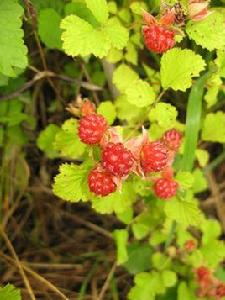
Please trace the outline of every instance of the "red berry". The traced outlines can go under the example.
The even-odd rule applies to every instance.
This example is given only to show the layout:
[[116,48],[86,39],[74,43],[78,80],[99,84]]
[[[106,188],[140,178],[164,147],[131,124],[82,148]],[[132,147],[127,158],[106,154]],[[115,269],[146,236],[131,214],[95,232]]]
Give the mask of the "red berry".
[[166,165],[168,161],[167,149],[164,144],[158,141],[154,142],[150,142],[144,145],[141,152],[141,165],[145,173],[150,172],[157,172],[162,170]]
[[80,120],[78,130],[78,134],[80,138],[83,143],[92,145],[100,143],[101,140],[104,134],[108,127],[107,121],[105,119],[102,115],[96,114],[91,114],[84,117]]
[[185,250],[191,252],[196,249],[196,242],[193,240],[187,240],[184,245]]
[[175,32],[169,29],[162,25],[156,24],[149,24],[151,25],[144,26],[143,31],[144,41],[147,48],[152,51],[157,53],[161,53],[165,52],[171,48],[175,45],[175,41],[174,36],[175,38]]
[[182,135],[180,132],[175,129],[171,129],[167,131],[166,131],[163,136],[163,141],[167,147],[171,150],[176,151],[179,149],[181,143]]
[[221,284],[220,282],[216,288],[216,292],[215,293],[217,297],[224,297],[225,295],[225,284],[221,282]]
[[160,178],[158,179],[157,179],[154,185],[154,189],[155,193],[159,198],[164,199],[168,199],[176,195],[176,193],[178,185],[173,179],[164,178]]
[[207,267],[203,266],[200,267],[199,266],[196,270],[196,273],[198,281],[200,281],[200,282],[205,280],[209,278],[211,276],[211,272],[210,271]]
[[115,175],[119,177],[122,177],[128,175],[134,163],[134,158],[131,152],[127,149],[126,149],[122,143],[109,143],[104,149],[102,155],[102,164],[105,169]]
[[106,196],[111,193],[115,192],[116,188],[116,184],[114,183],[112,174],[111,174],[103,169],[97,167],[92,170],[91,171],[88,176],[88,183],[90,191],[100,196]]

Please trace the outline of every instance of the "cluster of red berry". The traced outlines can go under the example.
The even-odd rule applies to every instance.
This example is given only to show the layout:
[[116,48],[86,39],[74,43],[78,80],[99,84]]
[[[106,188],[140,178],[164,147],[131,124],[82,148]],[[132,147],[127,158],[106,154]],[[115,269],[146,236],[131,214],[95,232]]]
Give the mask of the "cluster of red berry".
[[[79,123],[78,130],[78,134],[82,142],[89,145],[99,145],[101,148],[101,161],[90,172],[88,178],[88,183],[90,191],[100,196],[105,196],[116,191],[120,186],[123,180],[127,178],[132,171],[147,180],[154,181],[153,190],[158,197],[164,199],[168,199],[176,195],[178,184],[173,178],[172,163],[175,155],[181,143],[182,135],[175,129],[168,130],[161,139],[153,142],[149,141],[148,137],[145,131],[142,135],[123,143],[120,136],[116,131],[114,127],[109,127],[108,123],[102,115],[95,113],[94,109],[90,110],[90,102],[84,102],[88,109],[82,109],[82,117]],[[151,178],[149,177],[156,172],[160,172],[160,176]]]
[[198,297],[203,298],[207,297],[208,298],[212,299],[219,300],[224,297],[225,297],[225,284],[218,279],[214,276],[211,270],[204,266],[200,266],[202,267],[198,267],[195,271],[197,279],[198,285],[198,289],[197,293]]

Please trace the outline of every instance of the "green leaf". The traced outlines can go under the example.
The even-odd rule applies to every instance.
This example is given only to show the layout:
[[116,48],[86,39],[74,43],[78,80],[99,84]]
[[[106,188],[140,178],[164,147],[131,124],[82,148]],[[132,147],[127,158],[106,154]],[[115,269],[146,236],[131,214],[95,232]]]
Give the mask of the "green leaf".
[[10,284],[8,284],[4,287],[0,287],[0,299],[3,300],[21,300],[21,297],[20,290],[16,288],[12,285]]
[[143,10],[147,11],[148,10],[148,6],[142,1],[138,2],[140,1],[134,1],[136,2],[132,2],[130,6],[131,11],[135,14],[140,15],[142,16],[143,12]]
[[176,107],[168,103],[157,103],[153,109],[152,108],[149,114],[149,118],[151,122],[157,122],[160,127],[167,129],[174,127],[176,123],[177,113]]
[[197,148],[198,136],[200,127],[202,108],[202,101],[204,86],[208,76],[208,72],[206,74],[199,78],[192,87],[191,91],[189,95],[188,102],[186,117],[185,139],[184,150],[182,165],[182,171],[190,171],[192,170],[195,158],[195,152]]
[[143,245],[135,243],[130,245],[129,245],[127,251],[128,249],[128,260],[124,265],[124,266],[131,274],[135,274],[141,272],[143,272],[149,270],[150,266],[150,262],[151,256],[153,251],[149,245]]
[[192,187],[194,180],[193,175],[189,172],[182,171],[178,171],[178,173],[176,175],[176,180],[179,184],[180,187],[186,189],[188,189]]
[[186,282],[181,282],[178,287],[178,295],[177,300],[196,300],[196,296],[189,287],[188,287]]
[[114,122],[116,118],[116,111],[115,107],[112,102],[108,101],[104,102],[102,102],[99,106],[97,110],[98,113],[103,115],[107,120],[110,126],[111,125],[114,123]]
[[137,65],[138,61],[138,52],[133,43],[130,42],[127,46],[126,49],[126,54],[124,56],[125,60],[133,64],[133,65]]
[[14,77],[17,76],[16,68],[23,69],[28,65],[27,55],[27,49],[24,43],[23,38],[24,34],[21,28],[22,24],[23,8],[16,1],[12,0],[1,0],[0,5],[0,67],[0,73],[10,77]]
[[217,220],[211,219],[207,219],[202,223],[201,228],[203,234],[202,239],[202,244],[204,245],[208,244],[217,239],[218,239],[222,232],[220,224]]
[[191,225],[195,226],[199,226],[201,224],[203,216],[202,213],[198,207],[198,203],[196,199],[189,199],[187,196],[186,198],[182,200],[177,198],[175,198],[165,204],[165,213],[168,218],[175,221],[185,227],[187,227]]
[[139,79],[139,77],[137,73],[133,71],[133,69],[128,66],[124,64],[122,64],[114,71],[113,76],[113,82],[116,86],[121,92],[125,92],[128,86],[132,85],[133,82]]
[[80,18],[75,15],[70,15],[63,19],[61,24],[61,28],[65,31],[62,34],[63,48],[68,55],[73,56],[87,56],[91,54],[101,58],[107,54],[111,46],[111,43],[109,39],[102,30],[95,29],[88,23],[84,20]]
[[111,42],[111,47],[113,47],[119,50],[121,50],[127,45],[129,37],[129,33],[127,29],[121,25],[121,24],[118,19],[114,17],[114,18],[109,19],[109,20],[104,29],[104,34],[106,34],[110,40]]
[[115,48],[114,48],[110,49],[110,50],[107,56],[106,60],[112,63],[116,63],[120,61],[121,59],[122,61],[123,56],[123,54],[122,50],[119,50]]
[[207,165],[209,158],[209,152],[208,154],[207,150],[199,149],[197,149],[195,153],[196,155],[197,161],[198,159],[199,164],[201,167],[205,167]]
[[225,25],[223,16],[224,15],[219,12],[215,12],[215,10],[213,13],[203,20],[197,22],[193,21],[189,21],[186,27],[186,31],[189,37],[194,40],[197,44],[211,51],[211,50],[218,49],[224,49],[225,45]]
[[[212,241],[211,239],[210,243],[208,243],[202,246],[200,249],[204,259],[204,261],[206,261],[208,266],[214,268],[225,258],[225,245],[223,241],[214,240]],[[213,252],[213,256],[212,254]]]
[[85,165],[78,166],[74,164],[62,164],[59,169],[59,173],[55,178],[53,186],[53,191],[55,195],[67,201],[74,202],[78,202],[81,200],[86,201],[87,199],[88,188],[87,183],[87,179],[88,173],[90,169],[90,165],[87,164]]
[[220,50],[218,51],[217,52],[217,59],[215,61],[218,67],[219,71],[219,73],[220,77],[221,77],[225,78],[225,50]]
[[155,269],[160,270],[160,271],[164,270],[168,268],[170,268],[171,262],[171,258],[170,258],[163,254],[159,252],[155,252],[152,257],[152,263]]
[[161,62],[161,67],[160,72],[161,78],[161,82],[164,89],[171,88],[175,90],[179,90],[184,91],[192,85],[192,77],[197,77],[201,71],[203,71],[205,67],[205,63],[201,56],[196,54],[191,50],[186,50],[188,49],[183,50],[178,48],[173,48],[165,53],[162,57]]
[[176,273],[168,270],[164,270],[161,274],[163,282],[166,288],[167,287],[171,287],[175,285],[177,280],[177,278]]
[[47,8],[51,8],[55,10],[57,13],[61,14],[64,8],[65,4],[64,0],[30,0],[30,1],[34,6],[37,10],[38,12],[43,9]]
[[141,107],[146,107],[153,103],[155,99],[155,94],[153,88],[146,82],[140,79],[139,79],[135,81],[126,89],[125,93],[127,97],[128,102],[138,107],[143,108]]
[[119,229],[121,230],[114,230],[113,235],[117,245],[117,262],[119,265],[124,263],[128,260],[127,245],[129,237],[129,235],[128,231],[124,229]]
[[221,80],[219,72],[217,75],[217,73],[210,76],[212,77],[208,79],[207,84],[207,92],[204,97],[204,99],[207,103],[207,107],[209,108],[215,104],[218,100],[218,94],[222,84],[222,80]]
[[60,28],[61,17],[60,16],[54,9],[50,8],[42,10],[41,11],[38,20],[39,25],[38,27],[38,31],[42,41],[48,48],[53,49],[61,49],[62,44],[61,37],[62,30]]
[[124,211],[121,213],[117,213],[116,215],[119,220],[126,224],[130,224],[133,218],[133,213],[134,215],[133,208],[134,207],[130,207],[128,208]]
[[40,149],[45,152],[48,157],[50,158],[54,158],[58,156],[59,155],[58,151],[55,150],[53,146],[56,134],[60,131],[60,129],[57,125],[53,124],[49,124],[43,131],[42,130],[37,140],[37,144],[39,148]]
[[206,115],[203,125],[202,134],[202,139],[206,141],[217,142],[221,143],[225,143],[225,113],[221,112],[223,111],[219,111],[215,113],[210,113]]
[[105,0],[85,0],[86,3],[88,8],[89,8],[95,17],[99,22],[99,23],[104,24],[107,22],[108,18],[108,10],[107,1]]
[[206,190],[208,186],[207,181],[205,177],[203,172],[199,169],[195,169],[193,173],[192,173],[194,180],[192,187],[192,191],[195,193],[199,193],[204,191]]
[[95,210],[99,213],[104,214],[110,214],[114,212],[117,213],[121,213],[125,211],[130,207],[131,207],[136,197],[135,193],[133,192],[133,188],[131,183],[129,182],[124,182],[121,191],[118,191],[105,197],[96,197],[92,199],[92,205]]
[[108,7],[109,13],[113,14],[117,14],[118,10],[117,3],[113,1],[109,1],[108,3]]
[[76,159],[82,156],[82,155],[86,149],[86,145],[81,142],[77,134],[77,120],[75,119],[69,119],[65,121],[66,122],[62,125],[62,129],[56,133],[54,144],[54,146],[55,150],[59,152],[61,156],[66,157],[73,158],[71,159]]
[[133,232],[136,239],[139,240],[144,238],[148,234],[150,230],[149,226],[145,224],[137,223],[138,224],[133,224],[132,227]]

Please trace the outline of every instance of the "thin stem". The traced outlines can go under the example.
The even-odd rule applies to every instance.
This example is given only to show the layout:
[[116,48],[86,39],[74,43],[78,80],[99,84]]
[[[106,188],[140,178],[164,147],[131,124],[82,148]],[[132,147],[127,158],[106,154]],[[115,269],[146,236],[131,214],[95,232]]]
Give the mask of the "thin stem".
[[174,236],[176,229],[176,222],[177,221],[173,220],[171,226],[169,234],[165,243],[165,249],[167,249],[171,244],[174,237]]

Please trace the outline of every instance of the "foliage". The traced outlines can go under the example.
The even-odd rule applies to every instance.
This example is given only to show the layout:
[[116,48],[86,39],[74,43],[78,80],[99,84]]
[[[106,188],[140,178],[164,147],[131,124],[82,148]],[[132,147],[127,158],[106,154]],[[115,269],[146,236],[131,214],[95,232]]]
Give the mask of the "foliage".
[[[223,109],[225,93],[224,85],[225,75],[225,35],[224,10],[220,1],[212,1],[208,13],[198,20],[191,18],[191,4],[187,1],[180,1],[184,11],[185,21],[168,28],[176,32],[176,45],[161,55],[148,51],[144,45],[142,36],[143,10],[152,12],[159,25],[164,11],[158,0],[152,1],[124,1],[88,0],[78,1],[44,0],[30,1],[34,14],[30,17],[28,8],[15,0],[2,0],[0,4],[0,91],[2,95],[13,94],[0,101],[0,145],[1,149],[0,192],[1,199],[8,199],[10,192],[9,178],[15,178],[16,194],[24,191],[29,181],[29,172],[23,149],[33,143],[39,148],[38,155],[43,155],[60,169],[53,179],[52,190],[56,196],[68,202],[76,203],[80,201],[87,202],[98,214],[115,214],[122,224],[112,233],[117,251],[117,263],[134,276],[134,283],[127,296],[129,300],[197,299],[196,267],[205,266],[217,274],[221,273],[221,263],[225,257],[225,246],[222,240],[220,224],[216,219],[207,219],[200,207],[200,202],[209,191],[206,172],[218,164],[217,153],[223,158],[225,138],[225,114]],[[161,139],[167,130],[174,128],[183,134],[182,144],[173,162],[174,177],[179,187],[176,196],[163,202],[152,190],[158,174],[151,172],[151,184],[138,168],[124,179],[119,180],[117,191],[104,197],[97,196],[90,192],[87,179],[90,171],[101,159],[101,150],[108,135],[101,145],[89,146],[80,141],[78,132],[79,120],[82,116],[82,104],[85,97],[96,103],[96,112],[104,116],[110,126],[111,134],[127,145],[132,145],[147,137],[151,140]],[[0,289],[0,299],[20,299],[20,292],[10,285]],[[37,83],[33,94],[45,82],[51,92],[43,94],[39,102],[26,91]],[[17,159],[15,171],[10,169],[12,153]],[[196,247],[190,250],[185,247],[187,241],[194,241]],[[49,123],[41,116],[43,106],[49,116]],[[165,1],[167,5],[173,5],[177,1]],[[61,96],[57,91],[57,84],[61,87]],[[217,151],[211,153],[212,142]],[[40,57],[33,58],[38,49]],[[36,118],[35,111],[40,111],[40,116]],[[37,138],[34,129],[40,131]],[[35,71],[34,78],[27,82]]]

